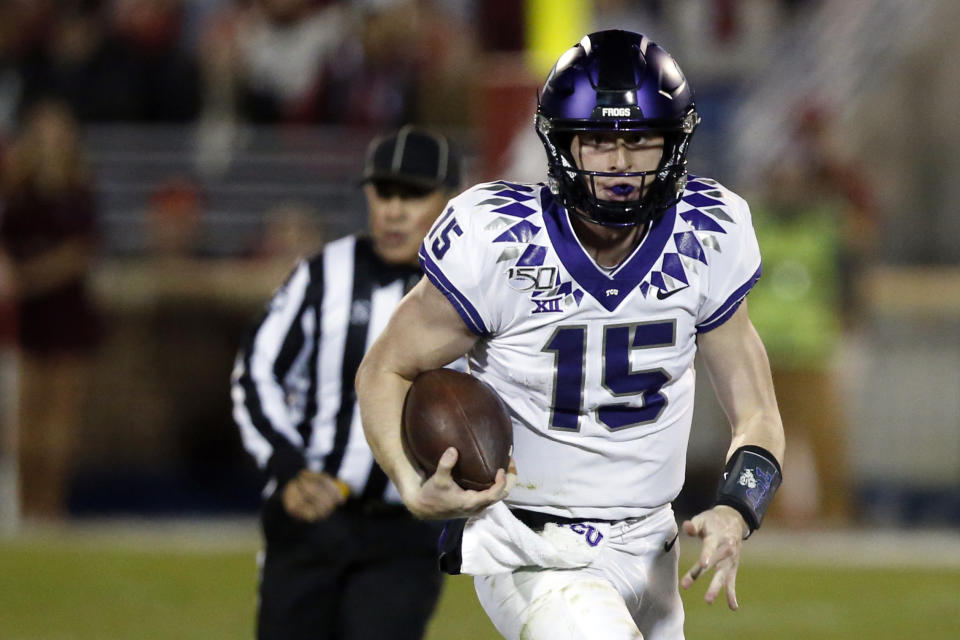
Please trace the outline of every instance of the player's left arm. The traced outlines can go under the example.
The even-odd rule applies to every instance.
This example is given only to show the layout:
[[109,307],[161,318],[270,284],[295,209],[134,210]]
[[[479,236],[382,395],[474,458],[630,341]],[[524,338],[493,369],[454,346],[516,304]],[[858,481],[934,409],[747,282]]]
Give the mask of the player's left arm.
[[[701,573],[715,568],[715,573],[704,598],[711,604],[722,589],[726,591],[729,608],[738,609],[735,586],[742,541],[758,524],[777,484],[785,447],[783,427],[777,406],[769,363],[764,346],[751,321],[745,300],[736,312],[720,326],[698,337],[698,347],[720,403],[732,427],[732,440],[728,455],[728,474],[745,455],[759,461],[762,469],[775,469],[775,483],[762,485],[760,494],[755,492],[740,504],[740,497],[736,494],[726,501],[736,505],[719,504],[683,523],[684,533],[702,538],[700,559],[681,580],[682,588],[689,588]],[[759,496],[759,501],[751,511],[752,499]]]

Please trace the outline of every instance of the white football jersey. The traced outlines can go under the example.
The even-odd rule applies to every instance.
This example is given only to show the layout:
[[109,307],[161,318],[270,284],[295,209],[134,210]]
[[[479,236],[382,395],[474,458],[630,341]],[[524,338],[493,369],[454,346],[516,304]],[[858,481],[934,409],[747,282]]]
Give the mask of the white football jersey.
[[509,407],[514,426],[514,452],[519,480],[507,500],[508,505],[566,516],[615,520],[643,515],[673,500],[682,488],[694,397],[694,361],[697,334],[717,327],[730,317],[760,276],[760,254],[745,200],[711,180],[691,176],[682,200],[654,223],[637,249],[612,272],[599,267],[576,238],[568,213],[543,184],[485,183],[472,188],[453,199],[425,239],[419,255],[425,274],[453,305],[469,328],[481,338],[468,355],[470,372],[493,387]]

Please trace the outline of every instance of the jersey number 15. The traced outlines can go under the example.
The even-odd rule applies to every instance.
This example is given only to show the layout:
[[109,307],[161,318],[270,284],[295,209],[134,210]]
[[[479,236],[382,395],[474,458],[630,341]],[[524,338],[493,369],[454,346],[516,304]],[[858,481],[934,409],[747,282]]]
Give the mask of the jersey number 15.
[[[667,406],[667,398],[659,391],[671,379],[663,368],[635,371],[630,370],[630,352],[635,349],[647,349],[674,346],[676,339],[676,321],[668,321],[607,325],[603,330],[602,359],[602,384],[613,396],[620,397],[641,395],[643,404],[613,403],[596,408],[597,420],[612,431],[653,423]],[[576,432],[579,428],[579,417],[582,412],[587,346],[587,325],[558,326],[541,351],[554,354],[555,367],[550,428]]]

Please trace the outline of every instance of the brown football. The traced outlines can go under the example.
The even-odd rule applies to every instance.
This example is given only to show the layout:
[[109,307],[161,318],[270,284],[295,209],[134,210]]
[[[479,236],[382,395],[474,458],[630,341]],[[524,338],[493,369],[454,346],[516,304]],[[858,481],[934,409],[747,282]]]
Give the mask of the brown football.
[[404,403],[402,429],[404,444],[410,456],[428,476],[435,472],[440,457],[448,447],[455,447],[460,455],[452,471],[453,479],[464,489],[483,490],[493,485],[498,468],[507,469],[512,451],[512,425],[506,406],[491,387],[468,374],[448,369],[435,369],[419,374],[409,389]]

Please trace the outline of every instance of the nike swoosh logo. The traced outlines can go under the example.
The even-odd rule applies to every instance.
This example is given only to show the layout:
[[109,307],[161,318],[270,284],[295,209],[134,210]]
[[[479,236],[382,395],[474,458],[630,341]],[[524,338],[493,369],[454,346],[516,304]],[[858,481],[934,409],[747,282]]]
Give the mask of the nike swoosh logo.
[[664,551],[669,552],[677,541],[679,535],[679,531],[671,540],[664,542]]
[[666,293],[660,289],[657,290],[657,297],[659,300],[663,300],[690,287],[687,285],[685,286]]

